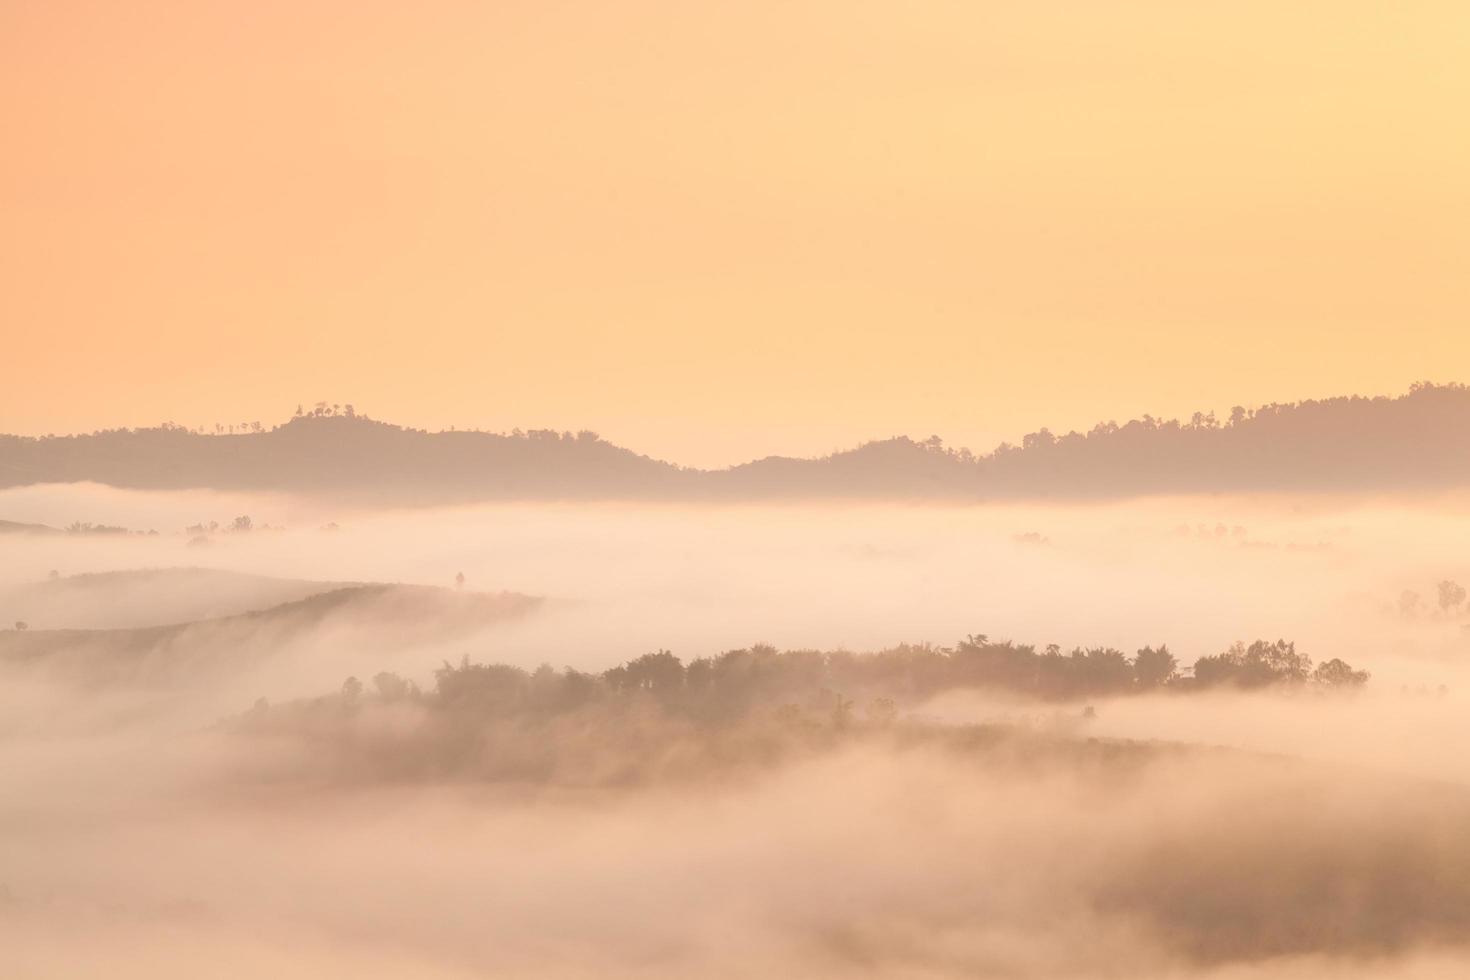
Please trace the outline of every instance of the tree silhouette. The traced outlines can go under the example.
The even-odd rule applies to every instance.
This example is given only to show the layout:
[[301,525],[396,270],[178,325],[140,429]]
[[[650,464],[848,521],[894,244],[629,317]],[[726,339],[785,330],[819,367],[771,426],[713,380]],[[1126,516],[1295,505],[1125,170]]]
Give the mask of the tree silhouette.
[[1320,685],[1331,688],[1341,688],[1358,687],[1366,684],[1370,676],[1367,671],[1356,670],[1340,659],[1334,658],[1319,665],[1312,675],[1313,680]]
[[1133,666],[1135,679],[1138,686],[1145,689],[1155,689],[1176,681],[1178,664],[1176,659],[1166,646],[1162,645],[1158,648],[1146,647],[1137,651]]
[[865,710],[868,720],[874,724],[881,726],[892,725],[898,714],[897,708],[893,700],[887,697],[879,697],[870,701]]
[[1451,580],[1442,580],[1437,586],[1439,607],[1444,614],[1449,615],[1465,602],[1467,594],[1465,587]]
[[1257,688],[1277,684],[1299,684],[1310,678],[1312,665],[1310,658],[1296,651],[1294,644],[1283,640],[1272,642],[1257,640],[1248,646],[1238,642],[1222,654],[1203,657],[1196,661],[1194,668],[1194,681],[1201,686],[1231,685],[1246,688]]
[[854,705],[853,701],[844,697],[841,693],[836,693],[832,708],[831,717],[833,727],[838,730],[845,730],[851,724]]

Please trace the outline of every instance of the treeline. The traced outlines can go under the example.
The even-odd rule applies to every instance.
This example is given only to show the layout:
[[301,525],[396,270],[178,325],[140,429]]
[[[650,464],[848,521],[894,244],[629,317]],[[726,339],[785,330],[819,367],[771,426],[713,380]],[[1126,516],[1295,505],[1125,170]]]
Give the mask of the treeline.
[[[533,672],[507,664],[444,663],[428,691],[392,672],[379,673],[366,685],[354,676],[334,695],[273,706],[261,699],[249,712],[225,725],[229,731],[287,740],[301,749],[284,757],[325,779],[467,778],[609,786],[668,778],[695,778],[829,749],[843,738],[883,733],[925,745],[951,736],[905,713],[937,694],[960,689],[1002,691],[1074,705],[1057,716],[1079,724],[1092,709],[1077,710],[1078,701],[1105,696],[1227,688],[1329,690],[1360,687],[1368,676],[1337,659],[1315,667],[1287,641],[1241,643],[1182,672],[1167,647],[1146,647],[1131,657],[1111,648],[1076,649],[1068,653],[971,636],[951,648],[908,644],[872,654],[751,647],[684,662],[667,650],[650,653],[598,674],[544,665]],[[965,742],[1012,738],[1009,726],[985,726],[952,736]]]
[[1220,654],[1202,657],[1184,671],[1167,646],[1144,647],[1131,656],[1110,647],[1076,648],[1065,654],[1054,644],[1039,652],[1032,646],[972,634],[952,647],[907,644],[875,653],[805,650],[780,651],[764,644],[685,662],[666,649],[650,653],[597,674],[544,665],[533,671],[507,664],[443,663],[429,692],[391,672],[377,675],[370,691],[356,677],[346,680],[340,697],[351,704],[369,697],[383,702],[416,701],[437,710],[500,713],[569,711],[602,701],[641,699],[701,721],[734,721],[762,708],[856,708],[854,698],[867,698],[872,714],[887,714],[885,706],[914,705],[951,690],[992,690],[1057,702],[1146,693],[1275,688],[1350,689],[1364,686],[1370,674],[1335,658],[1314,667],[1311,659],[1285,640],[1237,643]]
[[1233,409],[1225,417],[1198,411],[1189,420],[1137,419],[1059,435],[1045,428],[984,454],[946,447],[939,437],[885,439],[816,459],[769,457],[715,472],[681,467],[612,445],[590,431],[430,432],[371,420],[353,408],[320,404],[271,429],[247,423],[216,424],[213,432],[174,425],[43,438],[0,435],[0,486],[86,480],[131,487],[333,492],[407,503],[494,499],[683,499],[746,500],[820,498],[950,500],[1051,497],[1090,498],[1143,494],[1234,491],[1381,491],[1449,488],[1470,484],[1470,390],[1463,385],[1424,384],[1399,397],[1345,397]]
[[1311,659],[1285,640],[1238,643],[1218,655],[1202,657],[1185,671],[1166,646],[1144,647],[1131,656],[1111,647],[1076,648],[1065,654],[1054,644],[1039,652],[1032,646],[972,634],[952,647],[904,645],[876,653],[781,651],[762,644],[684,663],[670,651],[652,652],[595,676],[568,670],[559,674],[545,666],[532,673],[508,665],[447,664],[436,673],[435,696],[447,706],[480,699],[508,705],[525,702],[537,688],[554,702],[575,702],[584,697],[647,694],[665,704],[684,707],[697,716],[716,719],[737,717],[763,705],[830,700],[859,695],[913,704],[954,689],[989,689],[1046,700],[1063,701],[1163,691],[1181,692],[1230,687],[1242,689],[1301,686],[1329,689],[1360,687],[1370,676],[1335,658],[1314,667]]
[[54,527],[47,525],[22,523],[0,520],[0,533],[16,533],[32,535],[115,536],[137,535],[142,536],[157,536],[158,532],[154,530],[144,531],[136,531],[125,527],[79,521],[75,521],[63,528]]

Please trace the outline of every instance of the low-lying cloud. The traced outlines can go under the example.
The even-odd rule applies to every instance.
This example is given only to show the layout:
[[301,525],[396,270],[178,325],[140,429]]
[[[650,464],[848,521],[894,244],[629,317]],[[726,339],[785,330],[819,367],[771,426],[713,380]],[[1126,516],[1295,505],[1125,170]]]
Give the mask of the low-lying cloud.
[[[0,518],[53,524],[79,520],[159,529],[157,537],[22,535],[0,539],[0,607],[39,635],[54,628],[151,629],[190,609],[243,617],[353,583],[406,583],[460,596],[507,591],[546,598],[534,611],[448,634],[362,608],[285,626],[191,626],[173,648],[183,664],[214,665],[161,683],[88,685],[6,660],[0,676],[0,941],[12,976],[651,976],[1438,978],[1464,973],[1470,912],[1470,773],[1461,762],[1466,610],[1437,605],[1439,581],[1470,581],[1462,520],[1455,503],[1169,500],[1097,507],[815,508],[492,507],[412,512],[326,512],[256,499],[72,489],[57,498],[0,492]],[[907,640],[947,644],[977,631],[1026,642],[1137,647],[1167,642],[1185,665],[1243,639],[1287,637],[1319,663],[1338,656],[1374,674],[1367,688],[1345,697],[1314,691],[1138,696],[1043,704],[992,691],[958,691],[903,708],[894,724],[823,729],[819,714],[794,741],[763,706],[759,737],[644,719],[636,739],[549,728],[519,732],[555,761],[592,745],[623,767],[524,769],[350,766],[333,730],[249,732],[236,723],[262,698],[276,710],[388,670],[429,690],[445,659],[603,670],[662,647],[687,660],[766,640],[784,648],[876,649]],[[229,572],[194,590],[187,574],[118,578],[128,592],[54,602],[34,615],[15,604],[77,574],[193,567]],[[412,708],[373,714],[355,746],[410,748],[421,719]],[[196,546],[184,527],[240,513],[285,530],[218,533]],[[1412,616],[1400,609],[1406,589],[1425,597]],[[500,758],[476,721],[482,761]]]

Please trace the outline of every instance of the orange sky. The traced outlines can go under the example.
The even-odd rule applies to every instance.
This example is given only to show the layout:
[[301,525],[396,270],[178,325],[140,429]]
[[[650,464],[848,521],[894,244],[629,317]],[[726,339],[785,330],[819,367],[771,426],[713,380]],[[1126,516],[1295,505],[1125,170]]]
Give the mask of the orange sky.
[[677,461],[710,464],[772,452],[814,453],[901,431],[984,448],[1033,428],[1337,393],[1399,391],[1415,379],[1470,380],[1470,3],[1448,2],[914,2],[269,2],[0,0],[0,359],[0,431],[45,432],[161,422],[282,421],[302,400],[350,401],[373,416],[424,426],[596,428],[615,441]]

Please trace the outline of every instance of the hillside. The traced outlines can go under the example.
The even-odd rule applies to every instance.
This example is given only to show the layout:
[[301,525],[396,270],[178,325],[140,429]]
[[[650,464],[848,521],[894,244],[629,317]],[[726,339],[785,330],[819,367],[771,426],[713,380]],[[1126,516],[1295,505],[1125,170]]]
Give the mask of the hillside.
[[663,492],[678,469],[614,446],[588,433],[564,436],[553,432],[516,435],[464,432],[423,432],[355,416],[302,416],[267,431],[207,436],[177,427],[103,431],[85,435],[38,438],[0,436],[0,486],[87,481],[141,489],[203,488],[345,494],[377,499],[448,500],[539,497],[640,496]]
[[1292,492],[1435,490],[1470,485],[1470,388],[1425,384],[1399,397],[1350,397],[1233,409],[1226,420],[1201,412],[1188,421],[1146,418],[1059,435],[1043,429],[984,455],[946,448],[936,436],[922,442],[898,436],[818,459],[771,457],[716,471],[683,468],[612,445],[592,433],[425,432],[351,415],[305,415],[269,430],[209,435],[172,426],[45,438],[0,436],[0,486],[86,481],[133,488],[280,491],[400,504],[485,500],[739,500],[829,498],[937,500],[1115,497],[1160,493],[1241,491]]
[[67,629],[129,629],[228,617],[304,599],[310,596],[347,587],[355,583],[278,578],[217,569],[192,567],[184,568],[134,569],[59,577],[0,590],[0,623],[27,622],[32,630]]
[[202,621],[128,629],[0,629],[0,665],[42,670],[49,678],[81,686],[171,686],[236,672],[268,659],[287,655],[330,629],[330,639],[340,647],[365,652],[396,648],[410,643],[451,639],[531,613],[542,600],[521,594],[459,592],[433,587],[390,584],[344,586],[258,611]]
[[16,534],[39,535],[45,536],[62,534],[62,530],[47,525],[0,520],[0,534]]

